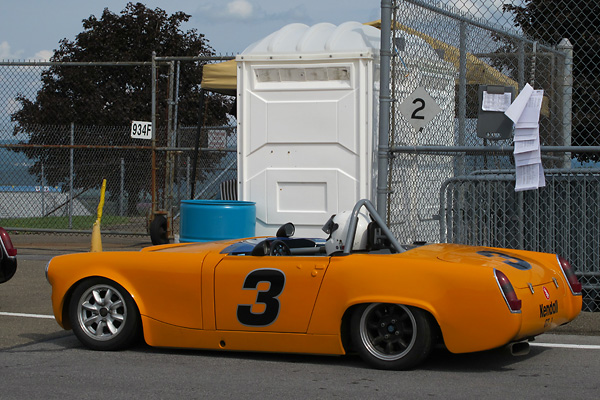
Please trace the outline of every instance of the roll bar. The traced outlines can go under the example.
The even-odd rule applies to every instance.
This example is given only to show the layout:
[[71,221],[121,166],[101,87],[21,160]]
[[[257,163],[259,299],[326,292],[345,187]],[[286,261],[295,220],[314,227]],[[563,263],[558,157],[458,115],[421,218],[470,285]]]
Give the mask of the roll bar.
[[369,211],[371,218],[377,222],[380,228],[390,241],[392,245],[398,253],[404,252],[405,251],[388,227],[384,221],[377,212],[373,204],[367,199],[360,199],[353,208],[350,218],[346,240],[346,245],[343,251],[344,254],[350,254],[356,233],[356,229],[358,221],[358,214],[363,205]]

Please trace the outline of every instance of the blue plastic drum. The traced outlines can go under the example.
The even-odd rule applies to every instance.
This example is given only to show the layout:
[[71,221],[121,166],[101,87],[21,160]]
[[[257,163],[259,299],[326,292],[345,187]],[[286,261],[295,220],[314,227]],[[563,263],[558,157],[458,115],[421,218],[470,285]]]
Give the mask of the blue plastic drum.
[[256,207],[254,202],[246,201],[218,200],[182,200],[180,212],[180,242],[202,242],[249,237],[255,236]]

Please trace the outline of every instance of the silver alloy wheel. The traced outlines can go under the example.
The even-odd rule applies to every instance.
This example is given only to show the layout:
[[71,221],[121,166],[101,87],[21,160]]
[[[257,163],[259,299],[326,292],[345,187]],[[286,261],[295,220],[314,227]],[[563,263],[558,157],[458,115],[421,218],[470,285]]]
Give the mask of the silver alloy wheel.
[[409,353],[413,347],[417,338],[417,323],[413,314],[407,307],[403,305],[379,303],[373,303],[368,306],[361,315],[360,322],[360,338],[366,349],[371,355],[382,361],[393,361],[401,359]]
[[122,294],[115,288],[107,284],[98,284],[87,289],[80,298],[77,304],[77,321],[83,332],[92,339],[98,341],[107,341],[112,339],[121,332],[125,325],[127,317],[127,307]]

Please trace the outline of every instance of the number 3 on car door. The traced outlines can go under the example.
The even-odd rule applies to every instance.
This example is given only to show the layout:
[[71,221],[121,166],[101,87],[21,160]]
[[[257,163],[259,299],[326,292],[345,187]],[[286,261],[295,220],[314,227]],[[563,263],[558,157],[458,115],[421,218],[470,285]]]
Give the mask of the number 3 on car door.
[[[237,310],[237,316],[238,320],[242,325],[258,327],[270,326],[278,318],[280,307],[279,296],[283,291],[285,284],[285,276],[282,271],[275,269],[258,269],[249,273],[244,280],[243,289],[248,290],[257,290],[255,304],[260,305],[264,305],[264,310],[261,312],[252,312],[254,304],[244,305],[238,305]],[[266,282],[270,285],[267,290],[259,290],[258,287],[260,282]]]
[[222,330],[272,331],[302,333],[307,331],[311,315],[322,280],[329,261],[328,257],[248,257],[231,256],[221,260],[215,271],[215,305],[216,329]]

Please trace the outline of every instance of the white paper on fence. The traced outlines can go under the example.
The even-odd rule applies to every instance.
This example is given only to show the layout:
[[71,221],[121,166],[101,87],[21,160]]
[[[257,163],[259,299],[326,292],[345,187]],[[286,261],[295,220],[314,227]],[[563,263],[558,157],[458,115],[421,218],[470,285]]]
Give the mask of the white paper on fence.
[[513,153],[516,155],[522,153],[540,150],[540,146],[539,137],[534,138],[536,139],[528,140],[514,140],[514,149]]
[[509,118],[515,123],[518,122],[522,114],[533,91],[533,88],[528,84],[526,84],[509,108],[505,111],[505,115]]
[[526,165],[535,164],[541,164],[541,153],[539,147],[537,150],[525,152],[517,154],[514,154],[515,164],[517,167]]
[[516,128],[514,131],[514,141],[526,141],[539,139],[539,125],[534,126],[536,127],[530,128]]
[[545,187],[546,185],[545,175],[544,170],[542,165],[540,163],[539,168],[539,184],[538,182],[539,187]]
[[515,124],[515,129],[532,129],[539,128],[539,121],[533,122],[526,122],[521,120]]
[[483,90],[482,109],[484,111],[488,111],[505,112],[511,104],[511,94],[510,92],[499,94],[493,94]]
[[543,90],[533,90],[519,118],[516,122],[516,128],[523,127],[530,127],[539,125],[539,121],[540,113],[543,97]]
[[516,176],[515,191],[520,191],[537,189],[540,185],[540,176],[543,176],[543,170],[541,173],[540,170],[542,168],[541,164],[530,164],[532,165],[516,166]]

